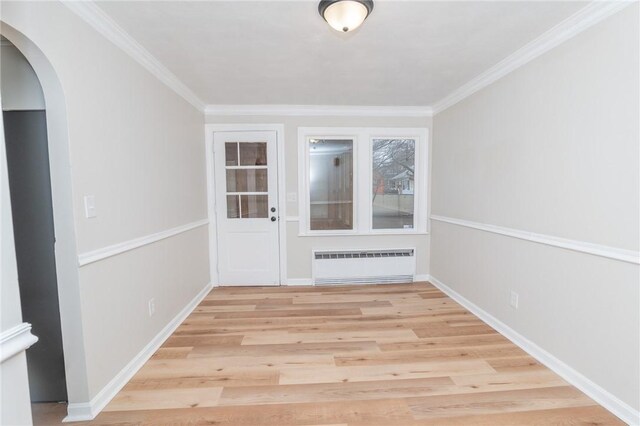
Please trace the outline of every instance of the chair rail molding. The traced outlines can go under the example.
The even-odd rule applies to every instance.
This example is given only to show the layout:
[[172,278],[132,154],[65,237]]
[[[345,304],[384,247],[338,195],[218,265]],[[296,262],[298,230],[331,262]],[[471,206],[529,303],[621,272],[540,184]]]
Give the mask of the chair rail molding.
[[640,252],[602,245],[543,234],[486,224],[436,215],[430,215],[431,220],[437,221],[506,236],[542,244],[608,258],[625,262],[636,264],[640,264]]
[[22,323],[0,333],[0,363],[11,358],[19,353],[24,351],[38,341],[38,337],[34,336],[31,332],[32,327],[30,323]]
[[98,249],[94,250],[78,255],[78,262],[81,267],[137,248],[160,241],[205,225],[209,223],[209,219],[204,219],[149,235],[137,238]]

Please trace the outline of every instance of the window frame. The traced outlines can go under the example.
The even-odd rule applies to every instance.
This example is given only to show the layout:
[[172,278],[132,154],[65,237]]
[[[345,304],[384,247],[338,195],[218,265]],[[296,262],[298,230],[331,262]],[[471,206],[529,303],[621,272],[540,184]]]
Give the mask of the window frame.
[[[411,235],[428,234],[428,212],[429,190],[428,182],[429,164],[429,151],[428,128],[423,128],[335,127],[298,127],[298,186],[299,236],[337,236],[360,235]],[[353,139],[353,230],[310,230],[310,154],[309,139]],[[414,229],[373,229],[373,139],[391,139],[415,139],[414,219]]]

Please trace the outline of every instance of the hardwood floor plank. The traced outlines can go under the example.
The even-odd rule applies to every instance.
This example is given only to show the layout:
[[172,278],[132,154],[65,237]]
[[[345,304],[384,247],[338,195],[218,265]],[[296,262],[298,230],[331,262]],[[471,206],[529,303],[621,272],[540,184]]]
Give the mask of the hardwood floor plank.
[[254,356],[256,357],[297,354],[302,355],[306,354],[315,355],[341,355],[353,352],[361,352],[374,353],[379,352],[378,344],[373,341],[360,341],[356,342],[303,343],[287,344],[252,345],[230,346],[200,346],[196,347],[188,354],[188,358],[215,358],[229,356]]
[[594,402],[584,394],[569,386],[547,388],[527,389],[469,394],[459,394],[423,397],[409,399],[408,404],[415,419],[428,419],[450,417],[530,411],[560,408],[592,406]]
[[334,424],[349,424],[356,421],[372,426],[403,425],[414,420],[405,401],[401,399],[388,399],[390,400],[328,402],[321,404],[311,403],[267,405],[249,405],[241,407],[221,407],[131,411],[123,413],[115,412],[103,412],[95,420],[95,424],[108,425],[123,425],[122,415],[126,415],[125,424],[149,425],[168,424],[253,426],[258,425],[280,426]]
[[383,365],[378,365],[373,368],[364,366],[329,368],[325,367],[319,368],[309,368],[281,369],[279,384],[327,383],[373,381],[420,378],[464,376],[469,375],[489,374],[496,371],[484,360],[465,360],[463,361],[446,361]]
[[561,408],[511,413],[513,412],[483,415],[475,415],[436,419],[428,419],[416,422],[407,423],[407,426],[430,425],[455,426],[512,426],[516,425],[539,426],[557,425],[586,426],[624,425],[626,424],[600,406],[588,406],[584,407]]
[[302,343],[341,342],[375,341],[379,343],[410,340],[418,338],[412,330],[399,329],[397,330],[368,331],[363,331],[319,332],[297,333],[277,332],[247,333],[242,343],[244,345],[267,344]]
[[235,344],[240,345],[244,337],[245,336],[239,335],[211,336],[183,336],[173,335],[163,344],[162,348],[177,347],[190,347],[202,345],[226,345]]
[[434,378],[389,380],[362,382],[320,383],[296,385],[258,386],[229,388],[225,388],[219,401],[219,405],[244,405],[312,402],[319,403],[331,401],[359,400],[358,401],[424,396],[449,392],[455,386],[449,377],[438,377]]
[[123,390],[105,407],[104,411],[157,410],[179,408],[211,407],[218,405],[218,401],[223,389],[222,387],[200,387],[196,388],[191,388],[173,389],[169,396],[165,390],[151,390],[147,389],[137,390]]
[[356,308],[351,308],[349,309],[319,309],[315,310],[309,309],[296,309],[286,310],[264,311],[236,312],[228,312],[216,313],[215,317],[220,319],[239,318],[262,318],[285,317],[316,317],[335,316],[358,315],[362,313],[360,309]]

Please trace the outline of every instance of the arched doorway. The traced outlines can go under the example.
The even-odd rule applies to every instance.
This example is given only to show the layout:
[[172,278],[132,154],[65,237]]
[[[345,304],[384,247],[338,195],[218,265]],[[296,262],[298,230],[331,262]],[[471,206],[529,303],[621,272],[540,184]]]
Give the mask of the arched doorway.
[[[61,336],[64,359],[64,378],[69,402],[79,407],[89,402],[89,393],[84,344],[80,298],[79,276],[73,210],[70,161],[69,157],[66,109],[63,90],[53,67],[40,49],[23,34],[4,22],[0,22],[0,34],[19,50],[33,69],[41,85],[45,106],[44,118],[46,130],[52,206],[52,218],[55,235],[55,278],[57,282]],[[74,413],[70,412],[70,418],[74,420]]]
[[31,324],[33,333],[40,337],[38,343],[27,350],[31,401],[36,402],[67,402],[67,396],[55,260],[53,215],[44,96],[37,76],[24,56],[6,39],[0,37],[2,102],[5,141],[13,222],[14,237],[18,272],[22,320]]

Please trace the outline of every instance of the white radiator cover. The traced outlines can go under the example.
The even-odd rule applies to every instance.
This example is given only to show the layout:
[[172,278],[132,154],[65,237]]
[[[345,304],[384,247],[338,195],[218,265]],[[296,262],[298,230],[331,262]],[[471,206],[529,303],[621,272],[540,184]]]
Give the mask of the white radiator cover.
[[405,249],[363,250],[323,250],[313,251],[312,258],[312,279],[314,285],[364,284],[401,283],[414,282],[416,267],[414,248],[403,248]]

